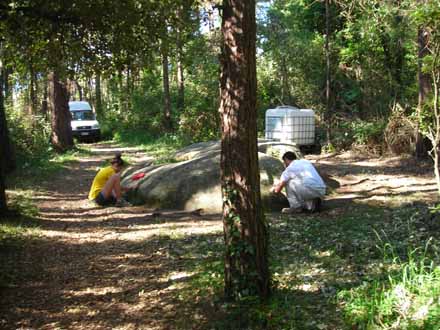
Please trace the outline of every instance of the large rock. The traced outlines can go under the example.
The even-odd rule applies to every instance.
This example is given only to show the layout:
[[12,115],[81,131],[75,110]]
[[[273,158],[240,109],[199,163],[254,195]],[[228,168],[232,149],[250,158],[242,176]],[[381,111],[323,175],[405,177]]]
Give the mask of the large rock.
[[[220,141],[210,141],[206,142],[202,142],[193,144],[181,149],[176,152],[174,156],[176,160],[180,161],[187,160],[200,157],[219,152],[221,151],[221,145]],[[294,152],[297,156],[297,158],[303,158],[302,154],[300,150],[296,144],[283,142],[265,140],[260,138],[258,141],[258,151],[280,159],[285,152],[290,151]]]
[[[165,208],[187,210],[192,210],[202,208],[205,212],[216,213],[222,211],[222,203],[220,179],[220,142],[196,143],[176,153],[176,158],[183,161],[159,166],[150,166],[130,172],[123,177],[122,185],[133,188],[128,195],[129,200],[136,204],[144,204],[149,207],[156,208]],[[284,196],[269,193],[274,181],[279,179],[284,167],[281,160],[259,152],[259,159],[262,201],[266,209],[278,210],[289,205]],[[143,178],[132,180],[135,175]]]

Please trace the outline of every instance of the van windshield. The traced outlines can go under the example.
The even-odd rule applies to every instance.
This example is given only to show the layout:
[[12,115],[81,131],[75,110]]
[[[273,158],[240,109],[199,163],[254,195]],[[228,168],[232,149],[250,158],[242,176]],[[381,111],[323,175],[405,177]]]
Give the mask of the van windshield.
[[95,117],[93,112],[91,111],[71,111],[72,116],[72,120],[78,120],[76,121],[87,120],[95,120]]

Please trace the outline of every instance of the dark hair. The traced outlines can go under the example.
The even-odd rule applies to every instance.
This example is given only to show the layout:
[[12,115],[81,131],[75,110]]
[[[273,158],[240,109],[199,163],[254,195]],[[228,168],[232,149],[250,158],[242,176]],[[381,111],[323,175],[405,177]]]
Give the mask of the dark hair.
[[283,154],[285,155],[282,156],[282,160],[292,160],[292,161],[297,159],[297,157],[295,153],[290,151],[287,152]]
[[122,154],[119,153],[115,154],[115,155],[113,159],[111,159],[110,163],[113,165],[123,166],[125,163],[121,157],[121,155]]

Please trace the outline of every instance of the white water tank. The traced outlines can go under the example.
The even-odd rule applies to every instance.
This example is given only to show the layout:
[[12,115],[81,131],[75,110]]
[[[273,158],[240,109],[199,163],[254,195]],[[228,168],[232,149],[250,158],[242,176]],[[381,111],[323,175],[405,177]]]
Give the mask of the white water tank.
[[295,143],[299,145],[311,145],[315,144],[315,115],[313,110],[309,109],[300,109],[290,106],[279,106],[274,109],[267,109],[265,117],[266,121],[265,126],[265,139],[274,140],[284,142]]

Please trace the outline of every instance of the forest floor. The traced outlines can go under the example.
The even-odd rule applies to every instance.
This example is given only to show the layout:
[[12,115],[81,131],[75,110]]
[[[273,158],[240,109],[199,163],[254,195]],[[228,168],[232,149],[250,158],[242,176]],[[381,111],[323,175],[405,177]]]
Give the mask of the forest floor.
[[38,206],[38,235],[31,234],[21,248],[0,254],[5,271],[10,273],[10,282],[0,289],[0,329],[7,329],[284,329],[352,329],[345,325],[341,307],[335,299],[338,290],[358,285],[365,277],[376,275],[379,256],[375,251],[378,233],[398,244],[407,241],[405,231],[417,228],[417,242],[421,243],[430,236],[430,227],[421,220],[413,223],[398,220],[409,214],[424,212],[420,207],[433,203],[438,195],[430,164],[420,165],[410,158],[366,158],[354,153],[309,157],[330,182],[331,190],[321,213],[289,216],[268,212],[271,240],[271,270],[277,284],[273,300],[266,306],[251,304],[247,308],[229,304],[221,300],[222,270],[222,229],[221,216],[166,210],[152,210],[141,207],[101,208],[90,204],[86,197],[97,168],[117,150],[130,157],[132,163],[148,160],[148,156],[135,148],[122,149],[112,144],[93,144],[90,155],[68,164],[63,170],[33,187],[32,199]]

